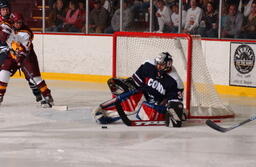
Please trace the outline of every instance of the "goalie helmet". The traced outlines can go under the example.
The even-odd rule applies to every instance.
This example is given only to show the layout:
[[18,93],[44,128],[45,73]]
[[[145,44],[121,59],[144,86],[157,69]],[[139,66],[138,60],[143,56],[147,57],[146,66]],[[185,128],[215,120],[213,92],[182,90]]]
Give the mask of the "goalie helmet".
[[173,60],[171,55],[167,52],[163,52],[159,54],[155,59],[156,66],[157,64],[158,66],[158,70],[166,72],[170,70],[171,69]]

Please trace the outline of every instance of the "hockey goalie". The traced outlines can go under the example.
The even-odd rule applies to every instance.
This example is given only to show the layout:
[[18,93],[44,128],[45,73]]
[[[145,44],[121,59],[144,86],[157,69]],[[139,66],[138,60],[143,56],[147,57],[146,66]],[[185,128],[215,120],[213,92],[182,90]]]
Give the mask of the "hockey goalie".
[[140,120],[149,121],[166,121],[167,119],[172,123],[173,127],[182,127],[182,121],[186,120],[186,115],[183,111],[183,89],[184,91],[183,83],[181,79],[173,65],[173,60],[171,55],[167,52],[162,52],[153,60],[149,60],[142,64],[137,70],[131,77],[127,79],[113,78],[109,79],[107,83],[114,97],[118,97],[103,103],[96,109],[92,112],[93,116],[97,123],[102,124],[108,124],[113,123],[120,120],[120,116],[117,111],[116,103],[117,99],[120,101],[120,104],[126,115],[129,116],[133,115],[136,119]]

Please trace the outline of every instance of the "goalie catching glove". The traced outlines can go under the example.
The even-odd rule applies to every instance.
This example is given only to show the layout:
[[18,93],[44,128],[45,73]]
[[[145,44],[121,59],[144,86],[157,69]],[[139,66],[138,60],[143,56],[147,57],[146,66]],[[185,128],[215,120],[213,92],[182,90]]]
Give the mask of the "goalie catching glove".
[[126,79],[116,78],[110,78],[107,82],[108,85],[110,90],[113,95],[119,95],[119,94],[133,90],[136,90],[137,88],[132,78],[131,77]]

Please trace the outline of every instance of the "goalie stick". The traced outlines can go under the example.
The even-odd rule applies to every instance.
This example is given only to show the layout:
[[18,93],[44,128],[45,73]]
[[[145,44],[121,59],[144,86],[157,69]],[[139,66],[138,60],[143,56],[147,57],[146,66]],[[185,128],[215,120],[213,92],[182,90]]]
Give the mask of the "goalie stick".
[[239,123],[227,128],[222,127],[213,122],[214,121],[208,120],[207,119],[206,124],[210,127],[216,130],[217,131],[224,133],[236,128],[241,126],[256,119],[256,115],[254,115],[249,118]]

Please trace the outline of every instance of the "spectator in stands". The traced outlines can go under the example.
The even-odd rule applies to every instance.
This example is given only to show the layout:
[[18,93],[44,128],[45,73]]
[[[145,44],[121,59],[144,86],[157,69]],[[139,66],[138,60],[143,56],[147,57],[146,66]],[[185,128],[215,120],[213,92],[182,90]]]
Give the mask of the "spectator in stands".
[[63,31],[66,32],[80,32],[79,28],[75,26],[77,22],[79,17],[80,11],[78,7],[78,3],[74,0],[70,0],[69,3],[68,9],[66,14],[65,21],[63,27]]
[[241,36],[239,37],[243,38],[252,39],[256,39],[256,1],[254,1],[251,6],[251,11],[248,17],[245,17],[242,28],[241,29]]
[[238,6],[241,0],[224,0],[223,2],[227,5],[229,6],[232,5]]
[[170,7],[179,2],[179,0],[165,0],[166,4],[166,5]]
[[201,20],[199,28],[199,34],[203,37],[217,37],[218,33],[217,24],[218,26],[218,14],[215,9],[213,3],[209,2],[208,3],[206,9],[206,10],[203,14],[202,20]]
[[[249,2],[248,0],[246,4],[243,4],[242,9],[243,7],[243,14],[246,18],[251,12],[252,8],[252,4],[254,0],[249,0]],[[242,10],[241,11],[242,13]]]
[[135,22],[142,22],[146,21],[145,18],[146,18],[145,15],[148,11],[148,9],[150,5],[148,1],[149,0],[129,0],[130,5],[131,3],[131,7],[132,9],[134,14],[134,18]]
[[[51,10],[56,7],[56,1],[58,0],[49,0],[48,3],[50,10]],[[69,0],[62,0],[63,2],[63,3],[65,10],[68,5]]]
[[228,8],[230,6],[224,3],[222,4],[221,15],[221,26],[220,24],[221,28],[222,30],[224,26],[224,24],[228,15]]
[[202,10],[201,8],[197,6],[197,1],[195,0],[191,0],[190,2],[191,8],[188,9],[186,17],[186,21],[184,31],[185,33],[189,33],[193,34],[197,33],[200,21],[201,21],[202,15]]
[[216,11],[218,12],[219,6],[219,0],[203,0],[202,7],[202,8],[205,12],[207,9],[207,7],[208,3],[212,3],[213,6]]
[[158,9],[155,15],[156,15],[158,21],[159,29],[157,32],[161,33],[165,31],[170,31],[170,28],[169,30],[171,23],[171,13],[170,8],[166,6],[164,1],[162,0],[157,0],[157,3],[156,4]]
[[[175,4],[171,6],[172,13],[171,17],[172,29],[171,33],[177,33],[178,31],[179,26],[180,22],[179,9],[179,7],[177,3],[175,3]],[[186,15],[188,13],[184,10],[182,10],[182,26],[181,28],[183,29],[185,25]]]
[[[123,0],[123,6],[122,25],[122,31],[127,31],[131,30],[131,29],[133,22],[133,14],[131,6],[129,4],[129,0]],[[105,33],[112,33],[120,30],[120,9],[117,9],[114,14],[111,20],[111,25],[107,28],[105,29]]]
[[[191,0],[182,0],[183,4],[183,5],[185,8],[185,10],[188,10],[191,6]],[[207,0],[196,0],[197,4],[197,6],[201,8],[202,9],[205,2],[203,2]]]
[[187,10],[189,9],[190,5],[189,0],[182,0],[183,4],[182,3],[184,10],[188,11]]
[[47,31],[59,32],[62,29],[65,18],[66,12],[64,8],[63,0],[56,0],[55,5],[54,3],[54,8],[50,11],[48,21],[48,28],[46,28],[46,32]]
[[[158,11],[157,4],[157,0],[153,0],[152,15],[152,29],[153,31],[157,31],[159,28],[158,22],[157,19],[158,17],[156,15],[157,9]],[[150,6],[148,6],[147,11],[149,14],[150,12]]]
[[48,0],[48,4],[51,11],[52,10],[54,6],[55,2],[55,0]]
[[86,28],[85,24],[86,18],[85,1],[83,0],[79,0],[78,5],[79,10],[79,14],[76,22],[75,23],[75,27],[76,27],[82,32],[86,32]]
[[89,11],[91,11],[94,7],[94,0],[89,0]]
[[[111,10],[110,16],[111,14],[111,17],[114,13],[116,9],[117,10],[119,8],[120,0],[110,0]],[[128,0],[131,1],[133,0]]]
[[229,38],[235,38],[239,37],[239,34],[241,30],[241,28],[243,21],[243,15],[239,12],[237,10],[237,6],[233,4],[229,6],[228,11],[228,16],[227,14],[224,24],[223,22],[222,37]]
[[111,5],[110,0],[102,0],[103,7],[110,13],[111,11]]
[[92,33],[103,33],[106,28],[109,24],[109,12],[104,8],[103,8],[100,0],[95,0],[94,3],[94,7],[90,13],[89,18],[89,32]]

